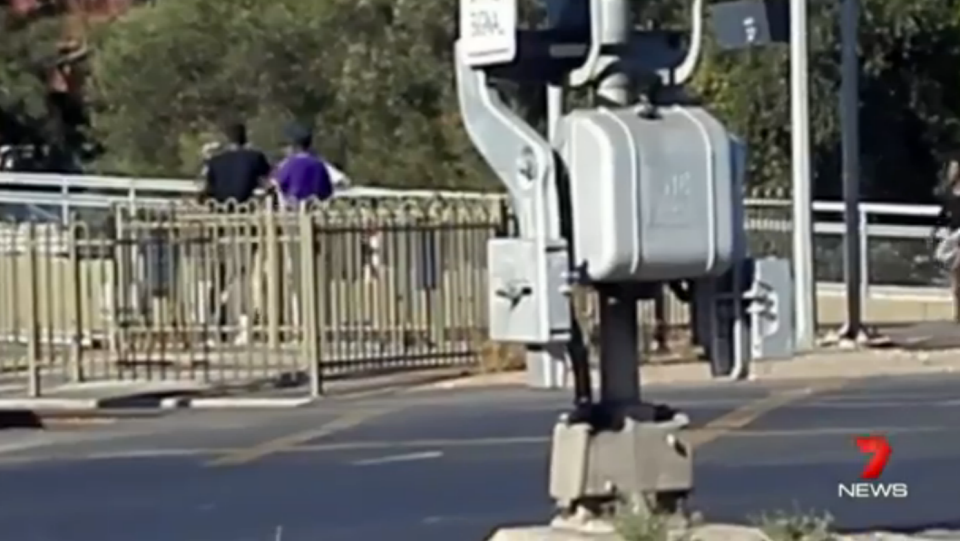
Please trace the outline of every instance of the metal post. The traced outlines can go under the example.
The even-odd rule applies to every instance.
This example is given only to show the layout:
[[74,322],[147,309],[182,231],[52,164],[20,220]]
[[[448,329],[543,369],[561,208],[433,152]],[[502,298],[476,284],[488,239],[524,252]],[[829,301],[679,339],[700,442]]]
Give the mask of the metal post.
[[[527,367],[527,382],[530,386],[545,389],[557,389],[566,386],[567,366],[566,348],[560,344],[551,344],[546,346],[528,348],[526,361]],[[547,86],[547,140],[553,143],[557,134],[557,127],[563,114],[563,86],[551,84]],[[556,185],[558,172],[554,169],[551,181]]]
[[548,138],[552,143],[556,140],[558,124],[563,114],[563,87],[559,85],[549,84],[546,91],[546,102],[547,132]]
[[27,285],[27,339],[28,396],[32,398],[40,397],[41,391],[40,363],[41,349],[40,296],[41,280],[38,270],[38,242],[35,224],[31,221],[27,228],[26,245],[25,249],[27,266],[26,273]]
[[791,24],[790,49],[792,152],[793,240],[793,260],[796,302],[795,335],[796,348],[801,351],[812,349],[815,345],[816,321],[816,286],[813,271],[813,235],[808,100],[808,72],[807,0],[791,0],[790,18]]
[[[629,404],[637,404],[640,400],[637,315],[637,298],[620,288],[600,291],[600,402],[605,406],[622,407]],[[631,30],[630,3],[626,0],[612,0],[609,4],[611,12],[603,39],[605,43],[629,43]],[[630,79],[627,73],[615,72],[603,77],[597,88],[597,97],[608,103],[624,106],[628,104],[630,95]]]
[[868,212],[862,209],[858,211],[858,216],[860,231],[860,279],[861,302],[860,306],[862,307],[864,302],[869,298],[869,282],[870,270],[868,248],[869,250],[869,232],[867,228],[868,220]]
[[[84,378],[83,362],[84,317],[84,308],[86,301],[83,289],[82,270],[80,261],[79,244],[81,240],[80,229],[83,225],[77,222],[69,222],[68,227],[69,234],[68,247],[69,269],[68,293],[71,306],[71,324],[72,330],[70,338],[69,371],[70,381],[74,383],[82,382]],[[83,239],[89,238],[84,234]]]
[[640,387],[637,356],[639,341],[637,325],[638,305],[636,298],[617,291],[600,290],[599,294],[600,328],[600,341],[599,384],[601,404],[606,407],[625,408],[637,404],[640,399]]
[[267,282],[266,294],[267,340],[270,351],[278,351],[281,342],[280,333],[282,310],[282,304],[280,283],[283,279],[281,258],[282,254],[278,232],[278,228],[276,212],[272,205],[266,204],[263,210],[265,235],[265,263]]
[[319,335],[321,331],[318,324],[319,303],[317,275],[316,276],[317,253],[316,230],[314,226],[313,216],[307,208],[301,207],[298,211],[298,226],[300,237],[300,243],[298,256],[300,265],[298,283],[294,288],[299,289],[301,297],[300,309],[302,314],[300,319],[302,354],[308,364],[307,369],[311,398],[319,398],[322,390],[320,363]]
[[859,185],[860,180],[859,145],[859,62],[857,57],[858,23],[860,9],[859,0],[843,0],[841,16],[841,79],[840,108],[842,139],[843,185],[845,233],[844,238],[844,275],[846,299],[846,322],[841,334],[845,339],[858,340],[862,333],[862,297],[861,238],[862,234],[859,207],[860,200]]
[[[528,348],[526,358],[528,382],[532,387],[554,389],[566,386],[567,366],[566,348],[560,344],[552,344],[547,346]],[[547,137],[550,142],[554,142],[559,122],[563,114],[563,86],[551,84],[547,86],[546,100]],[[554,171],[552,180],[556,186],[556,171]]]

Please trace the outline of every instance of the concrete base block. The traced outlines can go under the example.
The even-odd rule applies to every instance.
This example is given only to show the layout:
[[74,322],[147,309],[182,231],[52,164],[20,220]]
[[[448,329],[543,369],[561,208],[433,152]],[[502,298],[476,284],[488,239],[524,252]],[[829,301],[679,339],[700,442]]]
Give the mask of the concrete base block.
[[[511,527],[499,529],[490,537],[488,541],[624,541],[612,528],[603,523],[597,523],[597,527],[569,527],[555,524],[550,526]],[[707,524],[691,528],[670,528],[666,538],[674,541],[771,541],[769,537],[758,528],[731,524]]]
[[564,346],[555,344],[551,344],[540,350],[526,352],[526,378],[528,387],[535,389],[562,389],[568,385],[568,375],[569,371]]

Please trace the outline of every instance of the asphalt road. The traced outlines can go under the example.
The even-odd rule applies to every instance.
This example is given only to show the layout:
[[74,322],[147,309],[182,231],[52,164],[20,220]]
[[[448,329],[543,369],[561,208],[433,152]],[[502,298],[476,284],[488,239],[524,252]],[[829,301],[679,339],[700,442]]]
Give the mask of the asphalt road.
[[[548,438],[553,420],[569,401],[566,393],[507,390],[472,390],[325,402],[312,409],[289,411],[184,412],[161,418],[34,432],[0,431],[0,538],[22,541],[252,541],[477,540],[483,539],[497,524],[545,522],[551,511],[546,495]],[[697,488],[694,505],[707,519],[743,522],[762,513],[798,509],[829,510],[843,529],[960,527],[960,492],[951,467],[960,455],[960,376],[863,380],[845,384],[746,384],[652,390],[648,396],[684,408],[697,426],[714,428],[694,432]],[[884,480],[909,483],[908,499],[855,501],[837,498],[837,482],[856,481],[867,459],[854,446],[855,435],[885,433],[894,449]]]

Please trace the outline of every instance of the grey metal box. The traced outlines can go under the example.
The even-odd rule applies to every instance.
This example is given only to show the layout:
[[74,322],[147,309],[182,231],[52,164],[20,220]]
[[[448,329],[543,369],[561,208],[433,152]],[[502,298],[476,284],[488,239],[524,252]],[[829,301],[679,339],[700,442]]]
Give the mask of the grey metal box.
[[794,338],[794,310],[792,269],[789,260],[774,258],[761,258],[753,262],[753,282],[751,290],[746,295],[752,300],[749,305],[751,336],[751,357],[756,360],[771,359],[789,359],[795,355]]
[[700,107],[663,106],[655,116],[640,115],[635,108],[577,110],[565,116],[561,125],[559,150],[569,175],[573,218],[573,263],[583,277],[593,282],[656,281],[721,275],[741,256],[743,244],[743,145],[733,138],[716,118]]
[[568,282],[569,258],[566,241],[548,241],[544,246],[533,239],[521,238],[499,238],[488,241],[489,332],[492,340],[497,341],[538,344],[569,341],[572,326],[569,301],[570,289]]

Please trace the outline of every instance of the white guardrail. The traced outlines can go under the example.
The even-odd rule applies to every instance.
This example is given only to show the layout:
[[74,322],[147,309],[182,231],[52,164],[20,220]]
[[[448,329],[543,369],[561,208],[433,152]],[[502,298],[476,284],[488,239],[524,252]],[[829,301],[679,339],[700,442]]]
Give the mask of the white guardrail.
[[[191,179],[172,179],[53,174],[0,172],[0,204],[27,205],[39,207],[59,207],[61,211],[59,218],[66,220],[75,208],[110,208],[118,204],[164,204],[175,198],[187,198],[197,195],[201,187],[200,181]],[[475,198],[482,199],[498,197],[492,194],[473,192],[410,190],[350,186],[339,190],[337,197],[416,197]]]
[[[925,240],[931,237],[932,227],[922,225],[903,225],[870,223],[872,217],[887,217],[889,222],[896,218],[935,218],[940,212],[940,208],[934,205],[894,204],[884,203],[861,203],[858,208],[858,222],[862,234],[860,238],[861,294],[865,300],[870,294],[888,297],[928,298],[932,296],[949,298],[948,292],[941,287],[880,285],[870,283],[870,241],[881,239],[892,240]],[[814,201],[813,206],[814,213],[833,214],[837,218],[827,221],[822,220],[814,222],[814,234],[842,236],[846,233],[843,219],[845,204],[840,201]],[[785,215],[789,215],[792,202],[788,200],[766,199],[747,199],[748,208],[761,209],[784,209]],[[753,225],[753,230],[788,231],[792,229],[792,221],[774,218],[759,218]],[[843,294],[843,289],[833,285],[825,290],[832,294]]]
[[[0,205],[27,205],[55,220],[67,220],[73,210],[87,208],[109,208],[115,205],[136,202],[140,204],[164,204],[175,198],[195,197],[200,188],[199,180],[26,173],[0,172]],[[873,203],[863,203],[859,206],[858,219],[863,233],[861,240],[862,289],[865,296],[872,292],[879,293],[868,281],[870,274],[869,241],[879,239],[901,240],[930,238],[930,227],[914,225],[894,225],[870,223],[872,217],[935,217],[940,210],[935,206]],[[487,193],[450,191],[404,190],[351,186],[340,190],[338,197],[405,197],[496,198],[501,196]],[[747,199],[746,203],[749,209],[783,209],[783,215],[752,219],[752,230],[789,232],[792,228],[789,216],[791,201],[783,199]],[[817,221],[814,225],[814,234],[843,236],[844,232],[843,215],[845,205],[841,202],[816,201],[812,207],[815,213],[836,215],[836,219]],[[895,289],[901,291],[937,288],[915,287],[879,286],[885,289]],[[48,210],[52,207],[61,209],[54,215]]]

